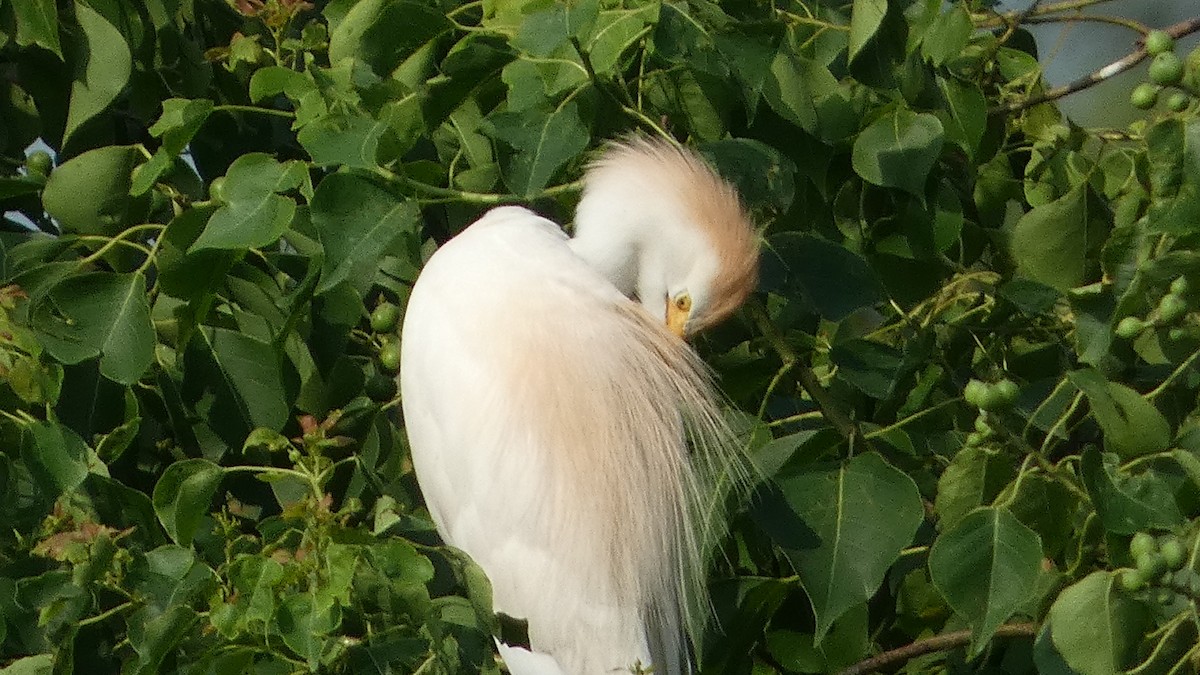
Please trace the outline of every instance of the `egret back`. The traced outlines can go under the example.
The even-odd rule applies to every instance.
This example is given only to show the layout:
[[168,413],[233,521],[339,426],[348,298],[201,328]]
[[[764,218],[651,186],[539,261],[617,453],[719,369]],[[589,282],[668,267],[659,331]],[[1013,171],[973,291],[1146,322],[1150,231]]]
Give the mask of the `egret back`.
[[[640,665],[668,675],[685,671],[685,631],[701,620],[704,543],[716,478],[740,467],[731,437],[721,420],[707,372],[692,350],[571,251],[558,227],[522,208],[506,207],[492,211],[438,251],[428,263],[410,297],[402,335],[401,382],[405,420],[418,479],[433,518],[446,541],[470,554],[492,579],[496,611],[527,620],[532,651],[550,656],[564,674],[623,672]],[[508,659],[515,675],[543,675],[554,671],[521,668],[522,658]]]

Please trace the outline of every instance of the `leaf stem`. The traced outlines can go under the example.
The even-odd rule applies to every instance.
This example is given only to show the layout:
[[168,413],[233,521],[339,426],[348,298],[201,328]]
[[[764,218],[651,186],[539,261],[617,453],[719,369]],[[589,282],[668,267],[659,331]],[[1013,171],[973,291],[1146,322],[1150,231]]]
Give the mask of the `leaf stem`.
[[134,601],[128,601],[99,614],[80,621],[77,625],[81,627],[94,624],[99,623],[135,605]]
[[1165,391],[1168,387],[1200,358],[1200,350],[1195,351],[1185,360],[1157,387],[1143,396],[1147,401],[1152,401]]
[[151,250],[143,245],[125,241],[125,239],[133,234],[144,230],[155,229],[160,231],[165,229],[164,225],[153,223],[148,223],[127,228],[113,237],[103,237],[96,235],[82,235],[79,240],[106,241],[104,245],[88,256],[78,261],[78,266],[83,267],[100,258],[117,245],[122,244],[136,248],[146,255],[150,256]]
[[935,405],[912,414],[888,426],[866,433],[863,438],[870,439],[882,436],[945,407],[961,402],[964,399],[960,396],[943,401]]
[[275,116],[292,119],[296,117],[294,112],[263,107],[237,104],[223,104],[214,106],[213,110],[233,113],[238,112],[243,112]]

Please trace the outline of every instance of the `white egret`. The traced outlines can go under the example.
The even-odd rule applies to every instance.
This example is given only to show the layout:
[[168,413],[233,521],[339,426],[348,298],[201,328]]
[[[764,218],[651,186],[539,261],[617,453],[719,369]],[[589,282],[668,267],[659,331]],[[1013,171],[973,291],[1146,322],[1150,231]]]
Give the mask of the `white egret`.
[[527,622],[528,645],[497,643],[513,675],[578,675],[648,671],[668,675],[689,671],[687,631],[703,621],[703,548],[718,477],[742,470],[704,364],[681,338],[729,316],[756,284],[758,241],[734,190],[692,152],[660,141],[631,138],[614,144],[588,169],[571,239],[552,222],[514,205],[493,209],[438,250],[424,268],[412,292],[403,325],[400,376],[404,415],[416,473],[429,509],[444,540],[468,553],[491,578],[496,612]]

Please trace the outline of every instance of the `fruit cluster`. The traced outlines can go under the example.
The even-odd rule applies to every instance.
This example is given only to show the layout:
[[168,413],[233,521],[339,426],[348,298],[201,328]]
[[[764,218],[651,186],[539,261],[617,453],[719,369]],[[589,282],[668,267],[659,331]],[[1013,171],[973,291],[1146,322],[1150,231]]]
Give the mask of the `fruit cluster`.
[[1185,63],[1175,52],[1175,39],[1163,31],[1156,30],[1148,33],[1144,40],[1145,50],[1152,58],[1148,73],[1149,81],[1139,85],[1131,92],[1130,101],[1134,107],[1144,110],[1149,110],[1157,104],[1164,90],[1170,89],[1170,95],[1165,99],[1167,108],[1173,112],[1182,112],[1192,106],[1197,82],[1200,78],[1200,48],[1192,52]]
[[974,423],[974,430],[967,437],[966,442],[967,446],[978,446],[993,438],[996,432],[995,418],[998,413],[1013,408],[1019,395],[1019,387],[1011,380],[1006,378],[993,383],[972,379],[965,386],[963,394],[966,402],[980,411]]
[[1190,568],[1187,546],[1175,535],[1166,535],[1157,539],[1147,532],[1137,532],[1132,539],[1128,548],[1135,567],[1122,569],[1118,577],[1120,585],[1124,590],[1134,592],[1153,586],[1180,592],[1190,596],[1200,593],[1200,575]]
[[383,371],[368,378],[365,389],[369,397],[377,401],[386,401],[395,397],[397,389],[394,377],[399,368],[400,358],[400,343],[396,333],[401,311],[398,306],[386,300],[381,300],[370,315],[369,324],[374,335],[372,342],[376,347],[378,364]]
[[[1158,304],[1148,317],[1126,316],[1117,325],[1114,330],[1117,337],[1128,340],[1135,338],[1149,327],[1166,327],[1178,325],[1189,311],[1189,304],[1186,296],[1189,290],[1189,283],[1185,277],[1181,276],[1173,280],[1167,293],[1163,295]],[[1171,338],[1182,337],[1183,329],[1177,327],[1171,329]]]

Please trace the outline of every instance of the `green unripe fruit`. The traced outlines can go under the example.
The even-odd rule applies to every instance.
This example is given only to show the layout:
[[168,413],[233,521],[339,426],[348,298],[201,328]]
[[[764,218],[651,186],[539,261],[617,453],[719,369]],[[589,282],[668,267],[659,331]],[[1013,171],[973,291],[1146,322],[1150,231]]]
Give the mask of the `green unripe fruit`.
[[1186,550],[1183,544],[1179,540],[1172,537],[1168,539],[1161,545],[1160,550],[1161,555],[1168,569],[1173,570],[1178,570],[1183,568],[1186,557]]
[[1186,313],[1188,308],[1187,303],[1182,297],[1173,293],[1167,293],[1161,300],[1158,306],[1158,312],[1160,320],[1164,323],[1172,323],[1180,319]]
[[1146,555],[1135,556],[1134,560],[1138,570],[1146,579],[1152,579],[1160,576],[1167,571],[1167,564],[1163,556],[1156,551]]
[[1144,83],[1139,85],[1131,92],[1130,99],[1130,103],[1136,108],[1143,110],[1149,110],[1156,104],[1160,88],[1154,84]]
[[384,333],[392,331],[395,328],[399,318],[399,308],[393,304],[388,302],[384,302],[379,304],[370,316],[370,323],[372,330],[378,333]]
[[1011,408],[1016,402],[1019,396],[1019,388],[1013,380],[1003,379],[995,384],[994,388],[997,406],[1001,408]]
[[379,374],[375,374],[368,379],[365,385],[364,390],[368,397],[377,402],[383,402],[392,399],[397,394],[397,385],[395,379],[386,375]]
[[209,187],[209,198],[220,203],[228,203],[228,197],[226,187],[226,178],[223,175],[212,180]]
[[1126,591],[1135,592],[1145,588],[1146,584],[1146,580],[1137,569],[1123,569],[1118,577],[1118,581],[1122,589]]
[[1151,555],[1157,551],[1157,546],[1153,537],[1149,534],[1145,532],[1138,532],[1133,537],[1130,543],[1129,550],[1132,557],[1136,559],[1140,557]]
[[964,398],[968,404],[978,408],[983,408],[984,399],[990,398],[990,392],[987,384],[977,379],[971,379],[965,387],[963,392]]
[[25,165],[30,175],[47,176],[53,168],[53,161],[49,153],[40,150],[34,152],[27,156]]
[[1170,286],[1170,293],[1181,296],[1186,295],[1189,289],[1189,284],[1186,277],[1180,276],[1173,280]]
[[1145,48],[1148,53],[1152,55],[1157,55],[1173,51],[1175,46],[1175,41],[1170,35],[1163,31],[1157,30],[1149,32],[1144,41]]
[[1130,316],[1122,319],[1118,324],[1115,330],[1115,334],[1122,339],[1132,339],[1138,336],[1146,327],[1146,322],[1138,317]]
[[1167,52],[1155,56],[1149,68],[1149,77],[1152,82],[1162,85],[1172,85],[1177,83],[1182,79],[1184,72],[1184,65],[1181,59],[1173,53]]
[[393,373],[399,369],[400,361],[400,343],[395,340],[391,340],[384,343],[380,349],[378,356],[380,365],[388,372]]
[[1177,113],[1183,112],[1187,109],[1191,102],[1191,97],[1187,94],[1183,92],[1175,92],[1168,98],[1167,105],[1168,109]]

